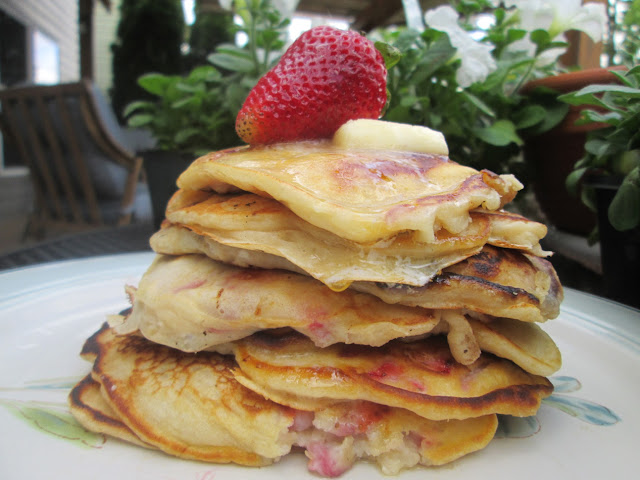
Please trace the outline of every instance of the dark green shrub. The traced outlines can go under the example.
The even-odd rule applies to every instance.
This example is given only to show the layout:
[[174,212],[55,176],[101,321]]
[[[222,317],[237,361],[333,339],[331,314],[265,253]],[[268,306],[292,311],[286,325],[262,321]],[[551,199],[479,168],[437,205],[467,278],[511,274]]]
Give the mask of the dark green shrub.
[[149,72],[157,72],[167,74],[179,74],[182,69],[181,45],[184,39],[184,17],[180,0],[123,0],[120,8],[121,18],[118,25],[116,42],[112,44],[113,58],[113,85],[111,96],[113,108],[121,120],[124,107],[132,101],[152,97],[138,85],[137,81],[140,76]]

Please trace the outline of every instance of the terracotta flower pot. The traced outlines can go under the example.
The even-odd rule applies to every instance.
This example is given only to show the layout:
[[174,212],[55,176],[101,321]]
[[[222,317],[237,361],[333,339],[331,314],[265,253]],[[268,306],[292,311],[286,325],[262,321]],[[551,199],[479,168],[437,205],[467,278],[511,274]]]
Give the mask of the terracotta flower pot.
[[[551,223],[561,230],[582,235],[589,234],[596,224],[596,216],[580,200],[568,193],[565,184],[566,178],[572,170],[575,162],[584,156],[584,146],[588,132],[604,126],[600,124],[575,125],[575,121],[580,117],[582,108],[571,106],[565,119],[553,129],[541,135],[525,140],[524,153],[527,161],[534,165],[534,191],[541,208]],[[561,93],[573,92],[591,84],[605,84],[618,83],[618,78],[608,69],[598,68],[583,70],[535,80],[526,84],[522,90],[525,94],[532,91],[537,87],[546,87]],[[613,69],[624,69],[615,67]]]

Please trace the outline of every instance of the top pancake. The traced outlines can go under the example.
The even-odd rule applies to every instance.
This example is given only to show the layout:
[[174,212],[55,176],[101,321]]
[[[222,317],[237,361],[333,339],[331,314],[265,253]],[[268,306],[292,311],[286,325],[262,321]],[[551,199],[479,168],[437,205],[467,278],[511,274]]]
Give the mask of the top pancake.
[[497,210],[513,199],[522,186],[512,175],[497,175],[487,171],[479,172],[451,161],[445,156],[392,151],[341,149],[326,141],[278,144],[258,147],[242,147],[211,153],[196,160],[178,179],[178,187],[190,190],[212,190],[223,193],[241,190],[276,199],[304,220],[346,239],[364,243],[378,241],[404,231],[417,231],[421,241],[432,242],[441,227],[454,235],[466,229],[470,222],[469,212],[474,209]]

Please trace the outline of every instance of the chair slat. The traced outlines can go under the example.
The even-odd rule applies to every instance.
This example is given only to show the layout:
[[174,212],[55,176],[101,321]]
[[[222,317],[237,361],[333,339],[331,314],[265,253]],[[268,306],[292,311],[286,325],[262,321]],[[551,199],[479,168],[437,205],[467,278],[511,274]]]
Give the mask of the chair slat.
[[102,224],[102,216],[98,204],[96,192],[92,184],[88,169],[84,161],[81,149],[75,134],[73,125],[64,94],[60,93],[56,95],[56,100],[61,117],[68,144],[71,152],[71,156],[78,171],[79,176],[84,199],[87,204],[90,221],[98,225]]
[[60,180],[68,204],[74,221],[81,224],[84,220],[79,202],[69,174],[68,169],[64,161],[61,145],[52,123],[52,119],[46,106],[44,97],[36,97],[34,100],[51,150],[53,155],[53,163],[57,176]]
[[46,200],[52,204],[53,212],[54,216],[60,219],[64,219],[64,210],[59,197],[58,187],[44,153],[44,149],[40,137],[34,127],[37,123],[37,119],[33,118],[28,104],[26,98],[19,98],[17,104],[25,124],[26,132],[30,147],[33,153],[34,162],[33,163],[42,179],[46,190]]

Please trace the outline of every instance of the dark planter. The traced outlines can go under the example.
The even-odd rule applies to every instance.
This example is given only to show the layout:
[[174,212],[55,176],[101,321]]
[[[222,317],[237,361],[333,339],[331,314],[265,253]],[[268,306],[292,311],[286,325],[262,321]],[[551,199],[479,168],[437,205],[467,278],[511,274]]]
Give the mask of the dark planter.
[[[581,235],[588,235],[596,225],[596,217],[579,199],[568,193],[565,184],[566,178],[573,169],[574,163],[585,155],[584,147],[587,133],[603,126],[598,124],[575,125],[575,121],[580,117],[581,108],[572,106],[564,120],[555,128],[541,135],[527,139],[524,148],[524,154],[527,162],[534,166],[533,188],[537,199],[548,220],[560,230]],[[609,69],[597,68],[578,71],[540,79],[530,82],[522,89],[522,93],[528,93],[539,87],[545,87],[556,91],[561,94],[575,91],[589,85],[617,83],[618,79]]]
[[608,219],[608,208],[620,185],[621,179],[609,177],[596,177],[588,179],[588,186],[594,188],[596,193],[598,227],[599,233],[601,257],[605,290],[604,295],[625,304],[640,308],[640,227],[625,231],[619,231],[613,228]]
[[177,189],[176,182],[178,177],[190,164],[194,159],[190,156],[185,156],[173,151],[153,150],[141,152],[148,183],[153,211],[153,221],[155,229],[159,229],[162,222],[165,216],[165,212],[168,201]]

